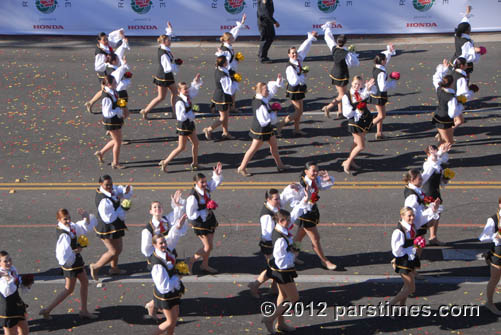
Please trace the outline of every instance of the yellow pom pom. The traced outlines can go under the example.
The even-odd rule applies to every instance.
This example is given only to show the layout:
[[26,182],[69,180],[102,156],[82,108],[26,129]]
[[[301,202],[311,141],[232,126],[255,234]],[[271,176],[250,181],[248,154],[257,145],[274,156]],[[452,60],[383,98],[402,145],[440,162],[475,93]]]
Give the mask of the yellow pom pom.
[[444,178],[449,179],[453,179],[455,176],[455,172],[452,170],[448,168],[446,168],[443,172]]
[[122,108],[126,107],[127,105],[127,101],[125,99],[121,98],[120,97],[117,101],[117,105]]
[[467,97],[463,95],[457,97],[457,101],[462,104],[465,104],[467,101]]
[[121,207],[125,210],[129,210],[131,206],[131,201],[127,199],[123,199],[121,203]]
[[235,54],[235,59],[240,62],[241,60],[242,62],[245,58],[244,56],[241,52],[237,52],[236,56]]
[[200,109],[199,105],[196,104],[192,106],[193,113],[194,112],[199,112],[200,110]]
[[181,261],[179,262],[177,262],[175,266],[175,270],[176,270],[178,274],[183,275],[188,275],[189,273],[189,268],[187,264],[185,262]]
[[88,245],[88,238],[84,235],[80,235],[78,238],[77,242],[79,246],[83,248],[83,247],[87,247]]
[[233,79],[237,82],[240,82],[242,80],[242,76],[238,73],[235,73],[233,77],[235,78]]

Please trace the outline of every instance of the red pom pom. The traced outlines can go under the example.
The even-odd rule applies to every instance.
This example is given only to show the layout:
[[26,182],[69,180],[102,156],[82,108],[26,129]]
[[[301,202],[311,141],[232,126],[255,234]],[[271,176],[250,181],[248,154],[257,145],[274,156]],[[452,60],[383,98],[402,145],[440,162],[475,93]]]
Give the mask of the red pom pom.
[[34,275],[32,274],[24,274],[22,275],[21,276],[21,281],[23,286],[27,287],[33,284],[34,282]]
[[477,92],[479,91],[479,87],[477,85],[473,84],[472,83],[469,87],[470,90],[476,93]]
[[424,238],[421,236],[419,236],[414,239],[414,245],[419,248],[424,248],[426,246],[426,242]]
[[128,71],[126,73],[125,71],[124,77],[127,78],[131,78],[132,77],[132,73]]
[[429,204],[434,202],[436,200],[431,196],[424,196],[424,199],[423,200],[425,204]]
[[277,102],[273,103],[271,106],[271,110],[273,111],[277,111],[277,112],[281,110],[282,108],[281,104]]
[[183,64],[183,60],[179,58],[175,59],[175,64],[178,65],[182,65]]
[[390,78],[394,79],[395,80],[399,80],[400,78],[400,73],[398,72],[393,72],[390,74]]
[[480,49],[480,55],[483,55],[487,53],[487,51],[485,47],[481,46],[479,47]]
[[207,204],[207,209],[214,210],[218,207],[218,205],[215,201],[211,200],[209,200],[209,202]]
[[367,106],[366,102],[359,102],[357,105],[357,109],[362,110],[364,110]]
[[312,203],[316,203],[320,198],[317,193],[318,192],[314,192],[314,194],[313,192],[310,199]]

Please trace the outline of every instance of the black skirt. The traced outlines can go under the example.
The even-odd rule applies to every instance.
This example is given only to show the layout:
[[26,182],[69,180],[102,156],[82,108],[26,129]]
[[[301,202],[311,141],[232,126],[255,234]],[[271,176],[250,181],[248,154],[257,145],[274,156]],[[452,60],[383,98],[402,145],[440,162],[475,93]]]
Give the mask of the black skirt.
[[354,120],[350,119],[348,123],[348,131],[353,134],[354,133],[365,133],[369,132],[372,127],[373,115],[369,112],[371,111],[366,111],[359,120],[358,122],[354,122]]
[[332,85],[343,87],[347,86],[349,82],[349,77],[341,78],[336,78],[331,74],[329,74],[329,78],[330,77],[332,81]]
[[117,92],[118,93],[118,97],[123,99],[128,102],[128,94],[127,90],[122,90]]
[[272,132],[261,133],[257,133],[255,132],[251,129],[249,132],[249,136],[253,139],[264,141],[269,141],[272,136],[276,135],[276,131],[274,130],[270,131]]
[[180,290],[175,290],[175,291],[164,294],[159,293],[155,287],[153,291],[154,299],[154,306],[157,308],[170,310],[175,306],[180,304],[180,300],[185,291],[185,288],[182,282],[180,282]]
[[415,269],[419,269],[421,265],[420,262],[419,257],[416,255],[413,261],[408,260],[408,256],[406,254],[405,256],[399,257],[396,258],[396,265],[395,272],[398,273],[407,274],[415,270]]
[[501,266],[501,246],[495,246],[493,242],[492,245],[491,250],[487,253],[485,258],[491,262],[491,263],[496,265]]
[[452,128],[454,124],[454,120],[447,118],[447,120],[441,120],[441,118],[436,115],[435,114],[432,118],[432,124],[434,124],[435,125],[437,129],[447,129]]
[[25,320],[25,316],[27,305],[24,303],[19,294],[18,290],[6,298],[2,296],[0,299],[0,327],[11,328],[18,324],[19,321]]
[[66,264],[61,267],[63,271],[63,274],[65,278],[73,278],[77,277],[78,274],[83,272],[84,270],[84,266],[85,264],[82,257],[80,253],[77,253],[73,264]]
[[270,278],[274,279],[277,283],[281,284],[285,284],[293,282],[297,275],[295,268],[286,269],[282,270],[277,268],[275,264],[273,259],[268,262],[268,263],[266,275],[269,279]]
[[215,108],[216,111],[221,112],[228,111],[232,102],[232,100],[231,95],[229,95],[225,94],[225,100],[227,101],[217,101],[213,99],[211,99],[211,103],[210,107],[213,108]]
[[371,104],[383,106],[388,102],[388,99],[387,92],[380,92],[380,94],[381,95],[377,96],[371,94],[368,100],[368,103]]
[[272,241],[265,241],[261,240],[259,243],[259,248],[260,246],[261,252],[265,255],[272,255],[273,253],[273,246]]
[[103,118],[103,120],[102,122],[106,130],[116,130],[121,129],[121,128],[123,124],[124,123],[123,118],[121,118],[116,115],[111,118]]
[[312,210],[309,212],[301,216],[297,219],[297,223],[300,227],[307,228],[311,228],[316,226],[319,222],[320,216],[318,208],[316,204],[312,206]]
[[103,85],[105,76],[103,73],[96,73],[98,81],[99,81],[100,85]]
[[156,76],[153,77],[153,83],[158,86],[164,87],[168,87],[173,84],[175,84],[175,80],[174,76],[172,72],[168,73],[166,73],[164,74],[164,78],[160,78]]
[[198,236],[202,236],[215,233],[215,230],[218,225],[217,219],[216,218],[212,210],[208,210],[208,214],[206,220],[207,221],[202,221],[201,217],[200,216],[195,220],[189,221],[191,222],[194,233]]
[[94,228],[95,231],[98,237],[102,239],[118,239],[124,236],[127,228],[124,222],[118,218],[112,223],[107,224],[98,219],[98,224]]
[[195,124],[193,121],[187,120],[183,122],[178,121],[177,123],[176,130],[176,134],[180,135],[185,136],[191,135],[195,129]]
[[287,85],[287,90],[286,97],[288,97],[293,101],[299,101],[304,99],[305,98],[305,94],[307,91],[307,85],[300,85],[292,86],[294,87]]

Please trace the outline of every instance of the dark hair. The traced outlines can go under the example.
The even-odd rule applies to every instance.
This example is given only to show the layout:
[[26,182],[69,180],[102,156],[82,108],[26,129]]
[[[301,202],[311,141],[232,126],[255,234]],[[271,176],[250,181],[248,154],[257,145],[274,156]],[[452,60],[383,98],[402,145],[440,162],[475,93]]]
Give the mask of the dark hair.
[[216,66],[222,67],[227,61],[227,60],[226,56],[218,56],[216,62]]
[[337,37],[336,42],[339,47],[343,47],[347,40],[346,36],[343,34],[342,34]]
[[0,253],[0,257],[4,257],[9,255],[7,251],[3,250],[1,250]]
[[374,63],[379,65],[382,64],[383,61],[386,61],[386,55],[384,53],[380,53],[376,55],[374,59]]
[[451,86],[453,82],[453,78],[452,75],[445,75],[439,83],[438,82],[439,87],[443,87],[447,88]]
[[308,161],[305,165],[305,169],[307,170],[311,167],[313,166],[317,166],[318,165],[316,161]]
[[202,173],[196,173],[198,174],[194,175],[193,179],[196,183],[197,182],[202,179],[206,178],[206,176]]
[[97,36],[97,40],[100,41],[103,37],[107,37],[106,33],[104,32],[100,32]]
[[457,69],[461,67],[461,66],[465,66],[467,63],[466,59],[463,57],[459,57],[454,60],[454,69]]
[[463,33],[469,33],[471,30],[471,25],[467,22],[461,22],[457,27],[455,30],[455,36],[460,38]]
[[283,219],[289,219],[290,217],[290,212],[286,211],[288,210],[279,209],[279,211],[274,215],[273,220],[278,224],[279,221]]
[[67,209],[61,208],[57,211],[57,220],[58,220],[65,217],[65,216],[69,216],[69,211]]
[[291,51],[292,50],[296,50],[296,47],[292,47],[288,49],[288,55]]
[[265,198],[266,200],[271,199],[274,194],[279,194],[279,191],[276,189],[273,188],[269,189],[269,190],[265,192]]
[[425,152],[427,155],[430,154],[431,150],[432,149],[436,151],[438,150],[438,147],[435,145],[430,145],[426,147]]
[[103,79],[103,84],[106,86],[112,85],[113,81],[115,80],[113,76],[110,74],[106,75],[105,75]]
[[163,234],[159,233],[155,234],[152,237],[152,243],[155,244],[156,244],[159,239],[161,238],[165,238]]
[[418,169],[415,168],[410,170],[404,174],[403,180],[405,183],[409,183],[410,182],[420,175],[421,173],[419,169]]
[[111,53],[106,55],[106,63],[111,63],[117,60],[118,60],[118,56],[114,53]]
[[111,176],[106,174],[106,175],[101,176],[98,181],[101,185],[104,181],[108,180],[112,181],[112,177]]

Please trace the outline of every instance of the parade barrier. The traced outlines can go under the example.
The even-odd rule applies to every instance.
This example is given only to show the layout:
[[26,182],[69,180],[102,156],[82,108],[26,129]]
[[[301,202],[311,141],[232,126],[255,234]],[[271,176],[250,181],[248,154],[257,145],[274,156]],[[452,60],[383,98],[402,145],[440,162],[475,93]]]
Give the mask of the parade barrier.
[[[258,0],[2,0],[0,4],[0,34],[94,35],[101,31],[108,32],[123,27],[127,36],[156,36],[164,33],[167,19],[171,21],[178,36],[219,36],[223,32],[231,29],[244,13],[248,14],[247,29],[241,30],[241,35],[253,36],[258,34],[256,12]],[[408,34],[453,32],[461,18],[461,13],[471,1],[463,0],[275,0],[275,17],[281,25],[277,31],[277,35],[303,35],[308,31],[318,28],[327,21],[334,21],[333,26],[335,33],[358,34]],[[497,14],[501,12],[501,0],[482,0],[473,3],[473,16],[470,21],[474,31],[501,31],[501,22]]]

